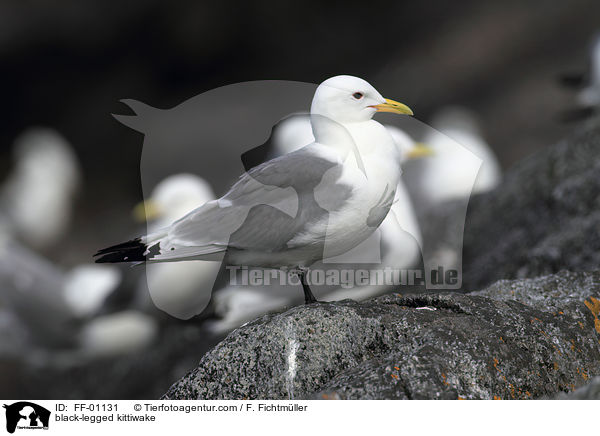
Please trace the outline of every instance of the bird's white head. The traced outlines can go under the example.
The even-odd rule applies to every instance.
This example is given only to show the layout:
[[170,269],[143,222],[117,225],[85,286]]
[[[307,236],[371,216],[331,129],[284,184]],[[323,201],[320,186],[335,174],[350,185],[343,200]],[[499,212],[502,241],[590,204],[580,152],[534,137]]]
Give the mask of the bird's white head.
[[412,137],[402,130],[394,126],[386,125],[385,127],[391,136],[400,154],[400,162],[404,163],[410,160],[429,156],[435,154],[432,148],[425,144],[415,141]]
[[178,219],[192,210],[215,198],[212,188],[204,179],[192,174],[183,173],[170,176],[161,181],[153,190],[150,198],[136,206],[134,210],[134,216],[139,220],[161,218],[168,222]]
[[357,77],[345,75],[330,78],[320,84],[315,93],[311,108],[311,114],[324,116],[340,124],[366,121],[372,118],[376,112],[390,112],[394,113],[412,115],[413,113],[406,105],[383,97],[375,88],[366,81]]

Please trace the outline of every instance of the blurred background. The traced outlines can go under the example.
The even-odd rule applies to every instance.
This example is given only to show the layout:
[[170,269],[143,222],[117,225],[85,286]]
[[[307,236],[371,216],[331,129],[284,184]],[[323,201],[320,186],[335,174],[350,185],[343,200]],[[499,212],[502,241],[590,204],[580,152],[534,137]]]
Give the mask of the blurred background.
[[[422,122],[430,120],[441,107],[460,105],[475,113],[482,133],[504,170],[524,157],[554,143],[573,128],[561,119],[561,112],[577,106],[575,91],[560,86],[559,76],[586,68],[591,40],[600,27],[600,3],[595,0],[478,2],[413,1],[324,4],[320,2],[211,2],[136,0],[118,3],[84,0],[66,0],[59,2],[5,0],[0,3],[0,181],[3,185],[0,209],[4,246],[0,261],[0,396],[4,398],[156,398],[185,373],[220,336],[206,333],[203,321],[210,313],[189,321],[176,320],[152,307],[138,312],[127,310],[134,300],[140,305],[135,289],[140,273],[126,266],[87,272],[95,250],[127,239],[142,229],[130,212],[143,197],[139,171],[143,135],[119,123],[110,115],[131,113],[119,100],[131,98],[161,109],[171,108],[192,97],[220,86],[246,81],[275,79],[317,83],[337,74],[352,74],[368,80],[384,95],[408,104]],[[43,215],[44,232],[26,221],[40,212],[18,204],[27,176],[40,165],[62,194],[42,190],[32,195],[50,208],[64,204],[53,228],[53,214]],[[99,285],[83,308],[71,295]],[[35,143],[54,144],[28,161]],[[123,339],[115,350],[103,343]],[[105,325],[88,325],[103,317]],[[65,298],[68,310],[54,296]]]

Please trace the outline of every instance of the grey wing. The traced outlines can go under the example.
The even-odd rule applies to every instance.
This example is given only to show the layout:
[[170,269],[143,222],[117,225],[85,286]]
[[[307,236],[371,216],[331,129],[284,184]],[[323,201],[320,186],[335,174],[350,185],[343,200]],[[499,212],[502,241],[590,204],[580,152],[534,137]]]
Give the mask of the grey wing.
[[[243,174],[235,185],[220,199],[208,203],[175,222],[160,239],[161,254],[156,259],[179,259],[182,255],[186,257],[199,256],[224,251],[229,247],[244,250],[254,250],[277,251],[287,247],[287,242],[303,231],[312,223],[327,218],[327,211],[321,208],[314,199],[314,188],[320,183],[325,173],[332,170],[342,172],[339,162],[324,157],[318,152],[319,146],[311,145],[264,163]],[[335,182],[332,186],[332,196],[342,195],[347,192],[347,188],[340,185],[337,194]]]

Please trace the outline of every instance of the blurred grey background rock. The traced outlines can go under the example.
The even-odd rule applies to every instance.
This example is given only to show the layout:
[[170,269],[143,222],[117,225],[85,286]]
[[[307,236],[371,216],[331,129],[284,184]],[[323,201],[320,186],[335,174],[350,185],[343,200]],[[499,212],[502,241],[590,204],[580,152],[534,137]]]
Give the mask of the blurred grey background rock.
[[464,287],[472,290],[501,278],[515,278],[534,277],[567,269],[577,271],[598,270],[600,263],[600,123],[600,118],[593,118],[578,128],[564,140],[521,161],[506,173],[502,185],[492,192],[473,197],[470,202],[465,227],[463,259],[464,275]]

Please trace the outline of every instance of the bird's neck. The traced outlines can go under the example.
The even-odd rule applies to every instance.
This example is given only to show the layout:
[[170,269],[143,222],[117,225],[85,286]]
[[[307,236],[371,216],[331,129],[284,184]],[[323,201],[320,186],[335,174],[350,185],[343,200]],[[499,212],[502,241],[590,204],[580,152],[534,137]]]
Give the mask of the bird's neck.
[[345,126],[351,136],[357,150],[364,156],[374,153],[380,154],[392,160],[399,160],[398,150],[395,146],[392,137],[386,128],[375,120],[369,120],[355,123],[351,123]]
[[327,117],[319,115],[311,114],[311,124],[315,141],[318,143],[332,148],[339,152],[342,156],[346,156],[351,151],[355,148],[355,142],[346,123],[339,123]]

